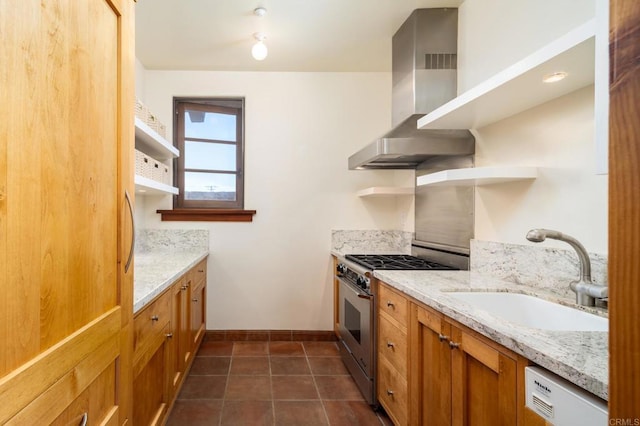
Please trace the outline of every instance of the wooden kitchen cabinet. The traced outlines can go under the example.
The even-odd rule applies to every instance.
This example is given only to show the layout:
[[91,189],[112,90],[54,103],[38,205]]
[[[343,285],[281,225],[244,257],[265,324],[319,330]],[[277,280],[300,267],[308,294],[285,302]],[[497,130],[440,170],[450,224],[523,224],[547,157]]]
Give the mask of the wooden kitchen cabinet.
[[191,331],[190,329],[192,353],[195,355],[197,348],[203,339],[206,327],[206,259],[191,270],[194,284],[191,294]]
[[166,413],[171,394],[169,369],[170,365],[172,344],[170,340],[173,336],[171,330],[171,291],[165,291],[162,295],[136,315],[134,322],[134,345],[133,392],[134,399],[133,416],[134,424],[145,425],[157,425],[161,421]]
[[[204,335],[206,320],[205,300],[206,294],[206,259],[180,277],[158,297],[136,314],[134,321],[134,359],[133,378],[134,404],[133,413],[134,425],[160,425],[165,421],[169,411],[177,396]],[[192,284],[194,280],[198,280],[196,286]],[[197,303],[192,300],[199,299]]]
[[407,381],[408,349],[407,329],[408,319],[408,299],[401,294],[393,290],[383,283],[379,282],[378,287],[379,300],[377,317],[378,331],[378,385],[377,389],[378,399],[395,425],[406,425],[408,418],[408,385]]
[[517,409],[517,356],[506,349],[470,330],[430,308],[414,303],[412,307],[411,319],[413,324],[411,340],[411,387],[413,391],[411,402],[412,424],[419,425],[476,425],[480,426],[499,425],[510,426],[518,424]]
[[432,309],[412,304],[411,309],[411,318],[412,330],[411,337],[410,386],[414,391],[410,402],[411,412],[411,424],[416,425],[434,426],[451,425],[452,421],[451,413],[452,401],[451,351],[447,340],[451,335],[451,325],[445,321],[444,315]]
[[0,1],[0,24],[2,39],[0,78],[0,200],[0,342],[0,424],[39,425],[75,423],[85,415],[89,424],[131,424],[133,295],[133,269],[128,261],[132,248],[132,219],[129,207],[133,195],[134,0],[39,1]]

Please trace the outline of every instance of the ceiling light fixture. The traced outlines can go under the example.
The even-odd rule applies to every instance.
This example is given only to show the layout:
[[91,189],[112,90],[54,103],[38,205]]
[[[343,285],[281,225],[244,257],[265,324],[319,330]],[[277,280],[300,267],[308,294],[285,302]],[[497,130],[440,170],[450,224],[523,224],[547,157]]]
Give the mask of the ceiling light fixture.
[[259,17],[263,17],[267,12],[266,8],[260,6],[254,9],[254,15],[258,16]]
[[567,72],[559,71],[561,72],[556,72],[548,74],[544,76],[542,81],[545,83],[554,83],[562,80],[569,75],[568,74]]
[[254,38],[258,41],[252,46],[251,53],[254,59],[259,61],[263,60],[267,57],[268,51],[267,47],[264,43],[266,36],[263,32],[258,32],[253,34]]

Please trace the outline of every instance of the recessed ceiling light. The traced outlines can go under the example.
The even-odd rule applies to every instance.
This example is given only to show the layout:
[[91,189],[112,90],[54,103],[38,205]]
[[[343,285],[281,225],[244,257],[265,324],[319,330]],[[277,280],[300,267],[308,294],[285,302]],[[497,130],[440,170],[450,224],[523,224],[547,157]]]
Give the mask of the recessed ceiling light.
[[542,81],[545,83],[554,83],[562,80],[569,75],[568,74],[567,72],[559,71],[561,72],[556,72],[548,74],[544,76]]
[[263,17],[267,12],[266,8],[262,7],[258,7],[254,9],[254,15],[255,15],[259,17]]

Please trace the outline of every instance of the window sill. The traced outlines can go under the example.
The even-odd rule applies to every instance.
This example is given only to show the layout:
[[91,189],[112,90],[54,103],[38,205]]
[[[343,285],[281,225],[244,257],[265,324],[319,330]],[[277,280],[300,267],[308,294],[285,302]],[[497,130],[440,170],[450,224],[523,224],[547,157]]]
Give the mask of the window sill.
[[252,222],[253,217],[256,213],[256,210],[209,209],[175,209],[171,210],[157,210],[157,213],[161,214],[161,221],[214,221],[237,222]]

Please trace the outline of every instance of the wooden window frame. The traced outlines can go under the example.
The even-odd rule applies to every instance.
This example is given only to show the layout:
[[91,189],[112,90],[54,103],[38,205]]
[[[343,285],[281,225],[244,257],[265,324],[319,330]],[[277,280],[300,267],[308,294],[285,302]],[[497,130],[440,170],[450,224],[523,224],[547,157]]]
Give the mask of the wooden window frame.
[[[174,97],[174,138],[176,147],[183,154],[174,161],[174,184],[179,190],[179,194],[173,197],[173,210],[157,210],[162,216],[163,221],[251,221],[256,210],[244,210],[244,160],[245,134],[244,130],[245,114],[245,102],[243,97],[234,98],[212,97],[203,98],[183,97]],[[184,113],[186,109],[207,112],[215,112],[236,115],[236,142],[208,139],[185,138]],[[201,171],[217,173],[232,174],[236,176],[236,200],[185,200],[185,173],[191,171]],[[236,167],[235,171],[208,169],[192,170],[185,167],[185,146],[187,141],[192,139],[198,142],[206,142],[220,144],[230,144],[236,146]]]

